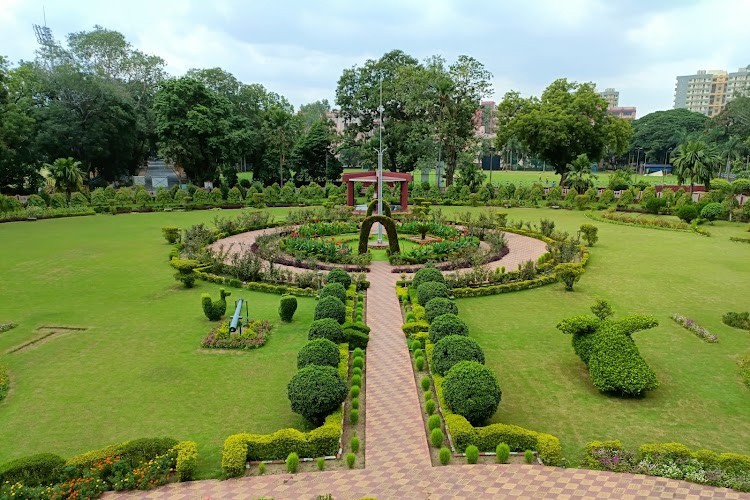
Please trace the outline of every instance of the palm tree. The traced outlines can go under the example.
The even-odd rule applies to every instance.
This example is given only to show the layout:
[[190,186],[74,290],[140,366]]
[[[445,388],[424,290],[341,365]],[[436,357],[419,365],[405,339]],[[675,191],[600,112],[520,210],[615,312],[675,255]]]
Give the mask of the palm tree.
[[585,154],[581,154],[573,162],[568,165],[568,172],[565,181],[565,185],[570,188],[576,190],[579,194],[583,194],[588,189],[594,185],[593,181],[597,177],[591,173],[591,165],[592,163]]
[[715,151],[704,142],[700,140],[687,140],[689,141],[677,147],[673,154],[673,160],[674,172],[680,185],[686,180],[690,181],[690,193],[693,193],[694,184],[698,181],[706,186],[706,190],[710,190],[710,181],[721,162],[721,158]]
[[71,157],[66,158],[58,158],[51,164],[44,163],[44,166],[49,170],[50,174],[54,180],[57,190],[64,190],[69,201],[73,190],[77,191],[82,188],[83,174],[81,170],[81,162],[75,160]]
[[731,169],[731,164],[736,161],[742,158],[743,142],[738,136],[729,136],[727,140],[722,147],[722,155],[726,156],[726,172],[727,180],[729,180],[729,176]]

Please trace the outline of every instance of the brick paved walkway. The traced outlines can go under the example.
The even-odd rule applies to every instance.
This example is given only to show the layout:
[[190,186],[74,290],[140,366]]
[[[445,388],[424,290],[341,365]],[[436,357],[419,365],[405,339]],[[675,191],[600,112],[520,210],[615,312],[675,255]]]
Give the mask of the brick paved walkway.
[[[702,499],[715,498],[750,499],[750,495],[671,479],[596,471],[520,465],[460,465],[432,468],[408,352],[401,329],[400,307],[394,289],[398,275],[391,272],[388,262],[373,262],[368,278],[372,284],[368,291],[367,322],[372,328],[367,358],[366,467],[362,470],[258,476],[222,481],[213,480],[171,484],[150,492],[108,493],[107,498],[118,496],[151,499],[204,500],[269,497],[276,499],[315,499],[319,495],[330,494],[337,500],[371,497],[380,499],[539,498],[600,498],[605,499],[684,498]],[[546,251],[544,242],[507,232],[510,254],[492,266],[515,270],[518,264],[538,257]],[[261,230],[223,240],[249,244]]]

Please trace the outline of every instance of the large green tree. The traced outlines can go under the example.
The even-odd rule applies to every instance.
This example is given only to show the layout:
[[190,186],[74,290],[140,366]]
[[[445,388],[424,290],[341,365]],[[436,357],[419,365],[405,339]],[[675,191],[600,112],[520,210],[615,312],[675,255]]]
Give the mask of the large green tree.
[[0,192],[9,193],[21,193],[34,190],[41,184],[41,177],[38,173],[33,145],[33,134],[35,123],[33,112],[34,101],[30,75],[25,68],[10,69],[6,59],[0,56]]
[[219,165],[229,160],[232,152],[231,132],[232,114],[231,104],[228,99],[210,90],[200,81],[187,77],[183,77],[165,82],[155,97],[154,104],[156,127],[160,153],[166,158],[172,160],[183,168],[188,177],[197,182],[213,179]]
[[54,181],[56,189],[65,192],[69,201],[72,191],[79,191],[82,187],[83,174],[81,170],[82,165],[80,161],[76,161],[71,157],[66,158],[59,158],[50,164],[43,164],[48,170],[51,177]]
[[680,144],[686,141],[688,137],[701,133],[705,130],[708,118],[702,114],[682,109],[669,110],[653,112],[638,119],[633,122],[633,134],[630,140],[630,151],[634,156],[637,148],[641,148],[645,153],[645,161],[654,161],[661,164],[667,156],[669,151],[673,151]]
[[514,101],[506,106],[516,112],[506,123],[507,131],[502,134],[508,137],[517,137],[528,149],[531,154],[552,165],[561,178],[561,184],[565,184],[569,169],[574,160],[584,154],[592,161],[599,161],[607,150],[624,150],[630,129],[621,123],[621,119],[608,114],[606,103],[596,92],[592,84],[571,82],[563,78],[555,81],[547,87],[540,98],[532,97],[524,103],[519,102],[517,96],[512,94],[506,96]]
[[314,181],[320,183],[340,180],[341,174],[343,170],[341,164],[335,155],[334,146],[335,131],[332,122],[327,119],[319,119],[310,126],[309,130],[303,133],[297,141],[291,153],[291,162],[295,171],[295,180],[306,182]]

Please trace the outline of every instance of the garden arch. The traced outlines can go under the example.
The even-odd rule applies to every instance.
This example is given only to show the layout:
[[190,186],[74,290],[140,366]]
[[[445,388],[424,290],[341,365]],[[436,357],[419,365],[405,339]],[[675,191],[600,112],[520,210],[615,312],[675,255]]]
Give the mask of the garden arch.
[[[367,208],[366,217],[371,217],[374,212],[377,216],[378,203],[378,199],[374,199],[369,203]],[[383,203],[383,215],[387,217],[392,217],[391,211],[390,204],[386,203]]]
[[400,253],[400,249],[398,239],[395,223],[395,221],[389,217],[377,215],[364,218],[360,231],[358,254],[362,254],[367,253],[370,230],[375,222],[382,224],[386,231],[389,245],[390,254]]

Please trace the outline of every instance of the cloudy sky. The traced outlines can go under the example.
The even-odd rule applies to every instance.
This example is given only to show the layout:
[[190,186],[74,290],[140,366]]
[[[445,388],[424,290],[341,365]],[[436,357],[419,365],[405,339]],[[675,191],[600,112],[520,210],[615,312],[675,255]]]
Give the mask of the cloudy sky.
[[478,58],[494,75],[494,99],[499,100],[506,91],[514,89],[525,95],[538,94],[556,77],[595,82],[599,88],[614,87],[620,91],[620,106],[637,106],[639,116],[655,110],[671,108],[676,74],[692,74],[698,69],[726,69],[733,71],[750,63],[750,32],[746,23],[750,16],[750,0],[535,0],[519,1],[383,0],[375,2],[324,0],[315,1],[165,0],[96,1],[82,0],[0,0],[0,53],[14,61],[33,58],[36,44],[31,24],[43,24],[43,5],[47,24],[59,40],[70,32],[90,29],[96,24],[122,32],[135,47],[166,59],[169,72],[178,76],[193,67],[222,67],[247,83],[256,82],[288,97],[295,106],[323,98],[334,101],[336,83],[344,68],[355,66],[397,47],[420,59],[439,53],[450,61],[462,53]]

